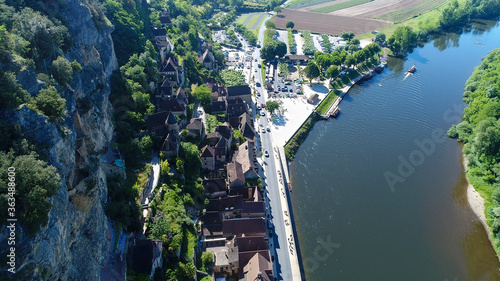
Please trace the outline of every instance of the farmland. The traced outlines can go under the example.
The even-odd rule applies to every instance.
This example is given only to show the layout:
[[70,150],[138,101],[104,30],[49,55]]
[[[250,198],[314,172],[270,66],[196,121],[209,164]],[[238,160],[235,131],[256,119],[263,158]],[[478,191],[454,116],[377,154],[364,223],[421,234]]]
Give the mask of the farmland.
[[335,11],[344,9],[363,4],[373,1],[374,0],[349,0],[351,1],[341,2],[343,3],[338,3],[320,8],[314,9],[310,11],[314,12],[329,13]]
[[295,25],[294,29],[299,30],[310,30],[311,32],[318,33],[337,35],[344,31],[352,31],[356,35],[361,35],[376,30],[378,30],[391,24],[389,22],[367,19],[341,16],[308,12],[289,9],[283,9],[279,16],[273,18],[276,24],[277,28],[286,29],[286,23],[289,21],[293,21]]
[[397,22],[408,19],[421,14],[425,12],[433,9],[448,1],[446,0],[424,0],[412,6],[396,11],[389,13],[379,17],[379,19],[395,22]]
[[293,0],[285,7],[292,9],[302,9],[311,6],[329,2],[332,2],[332,0]]

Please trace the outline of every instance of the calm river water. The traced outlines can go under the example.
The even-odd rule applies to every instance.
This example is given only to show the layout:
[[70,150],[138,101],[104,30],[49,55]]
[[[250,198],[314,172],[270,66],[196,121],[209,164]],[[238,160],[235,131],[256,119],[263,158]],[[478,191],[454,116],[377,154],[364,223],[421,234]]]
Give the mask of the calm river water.
[[[452,124],[458,123],[463,112],[462,94],[464,85],[474,68],[489,51],[500,46],[500,27],[497,23],[483,22],[465,33],[444,35],[417,49],[404,60],[390,59],[388,68],[371,80],[353,88],[341,103],[341,113],[338,119],[318,122],[290,165],[290,171],[293,188],[292,203],[305,274],[308,281],[392,281],[427,281],[500,280],[498,260],[484,230],[467,203],[465,177],[461,162],[461,149],[455,142],[442,136]],[[415,62],[418,72],[405,78],[406,72]]]

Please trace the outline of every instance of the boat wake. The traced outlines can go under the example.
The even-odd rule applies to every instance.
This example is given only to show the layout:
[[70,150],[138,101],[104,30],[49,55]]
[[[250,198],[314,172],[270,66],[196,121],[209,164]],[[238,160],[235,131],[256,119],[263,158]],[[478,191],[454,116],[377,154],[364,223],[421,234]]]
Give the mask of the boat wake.
[[413,73],[407,72],[406,76],[404,77],[403,81],[407,79],[409,76],[413,75]]

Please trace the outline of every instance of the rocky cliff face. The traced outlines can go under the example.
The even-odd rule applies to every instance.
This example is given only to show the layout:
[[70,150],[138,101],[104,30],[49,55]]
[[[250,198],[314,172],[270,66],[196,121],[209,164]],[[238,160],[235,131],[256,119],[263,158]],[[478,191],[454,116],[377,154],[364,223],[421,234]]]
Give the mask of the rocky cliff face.
[[[52,208],[49,214],[49,223],[34,237],[20,237],[17,251],[22,256],[17,265],[19,280],[99,280],[99,273],[106,260],[109,242],[107,238],[108,225],[104,210],[107,194],[106,179],[103,171],[99,166],[98,153],[109,145],[113,134],[113,128],[111,120],[112,107],[108,100],[110,90],[109,79],[113,71],[118,68],[111,37],[112,28],[106,26],[99,29],[95,26],[88,9],[80,0],[68,0],[62,11],[73,39],[73,47],[64,55],[69,61],[76,60],[82,65],[82,72],[75,72],[73,80],[70,85],[72,89],[65,89],[62,95],[67,100],[67,116],[62,127],[56,125],[25,107],[17,111],[14,117],[22,126],[27,137],[45,146],[50,165],[56,166],[62,179],[59,193],[51,198]],[[17,77],[29,92],[38,91],[36,76],[25,73]]]

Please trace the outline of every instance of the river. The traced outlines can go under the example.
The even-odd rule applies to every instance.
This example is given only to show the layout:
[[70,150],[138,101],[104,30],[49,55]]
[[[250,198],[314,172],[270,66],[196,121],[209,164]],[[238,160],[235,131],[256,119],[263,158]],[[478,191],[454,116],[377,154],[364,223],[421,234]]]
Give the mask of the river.
[[[371,80],[353,88],[341,103],[341,113],[337,120],[318,121],[290,164],[290,174],[293,187],[292,204],[305,275],[308,281],[367,281],[371,280],[384,281],[429,281],[500,280],[499,272],[500,264],[482,226],[469,207],[466,196],[466,182],[461,160],[461,149],[455,140],[447,139],[444,134],[452,124],[460,122],[464,106],[462,98],[464,84],[474,69],[488,52],[500,46],[500,27],[496,22],[474,23],[474,28],[459,34],[450,33],[439,37],[412,52],[406,60],[389,59],[388,68]],[[417,72],[407,77],[405,71],[413,65],[417,65]]]

